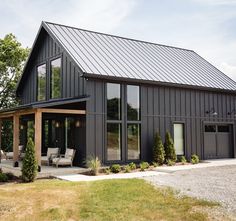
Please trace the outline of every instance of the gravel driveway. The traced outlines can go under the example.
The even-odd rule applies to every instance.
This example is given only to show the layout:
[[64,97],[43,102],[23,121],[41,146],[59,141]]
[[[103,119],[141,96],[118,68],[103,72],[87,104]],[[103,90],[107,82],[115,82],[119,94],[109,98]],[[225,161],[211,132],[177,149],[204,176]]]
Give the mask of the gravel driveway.
[[184,194],[202,199],[219,202],[225,208],[232,214],[236,214],[236,165],[232,166],[213,167],[198,169],[194,169],[165,174],[156,176],[146,177],[144,179],[158,186],[163,185],[172,187],[178,190]]

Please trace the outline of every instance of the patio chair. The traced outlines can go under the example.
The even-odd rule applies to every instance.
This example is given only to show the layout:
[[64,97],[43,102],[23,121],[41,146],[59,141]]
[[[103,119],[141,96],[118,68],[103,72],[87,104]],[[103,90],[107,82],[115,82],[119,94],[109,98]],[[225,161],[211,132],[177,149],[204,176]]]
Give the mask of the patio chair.
[[57,158],[53,158],[52,160],[52,164],[56,166],[56,167],[61,166],[68,166],[68,165],[72,167],[73,163],[73,161],[75,154],[76,150],[75,149],[67,148],[65,154],[63,155],[61,155]]
[[[19,153],[19,159],[20,159],[23,153],[23,148],[24,146],[23,145],[19,145],[18,149],[19,147],[18,155]],[[12,152],[7,152],[6,155],[6,160],[10,159],[14,159],[13,158],[14,153]]]
[[52,162],[53,158],[58,158],[60,150],[59,148],[47,148],[47,155],[45,156],[41,156],[41,163],[47,163],[45,164],[50,165],[50,162]]

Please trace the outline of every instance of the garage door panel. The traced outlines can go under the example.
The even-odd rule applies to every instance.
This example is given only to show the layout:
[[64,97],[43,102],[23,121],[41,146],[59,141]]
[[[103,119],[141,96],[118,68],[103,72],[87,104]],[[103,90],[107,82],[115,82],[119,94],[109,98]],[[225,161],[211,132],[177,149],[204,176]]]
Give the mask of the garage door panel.
[[230,151],[232,143],[231,140],[231,135],[228,133],[217,133],[217,156],[220,158],[227,158],[231,157],[231,151]]
[[213,125],[215,124],[204,125],[204,159],[224,158],[228,158],[232,157],[233,153],[232,130],[232,125],[227,125],[219,124]]
[[204,155],[205,159],[212,159],[216,158],[217,154],[216,149],[216,134],[214,133],[204,133]]

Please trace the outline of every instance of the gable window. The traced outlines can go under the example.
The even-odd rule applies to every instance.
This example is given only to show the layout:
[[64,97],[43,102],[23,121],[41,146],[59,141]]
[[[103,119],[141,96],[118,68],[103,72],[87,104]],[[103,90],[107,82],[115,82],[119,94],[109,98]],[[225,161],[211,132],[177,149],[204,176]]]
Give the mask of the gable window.
[[59,58],[52,61],[51,60],[50,68],[51,74],[50,72],[50,77],[51,83],[50,81],[51,90],[50,97],[53,98],[60,98],[61,96],[61,58]]
[[174,142],[175,150],[177,155],[184,155],[184,124],[182,123],[174,123]]
[[46,64],[43,64],[37,67],[37,100],[40,101],[45,100],[46,98]]

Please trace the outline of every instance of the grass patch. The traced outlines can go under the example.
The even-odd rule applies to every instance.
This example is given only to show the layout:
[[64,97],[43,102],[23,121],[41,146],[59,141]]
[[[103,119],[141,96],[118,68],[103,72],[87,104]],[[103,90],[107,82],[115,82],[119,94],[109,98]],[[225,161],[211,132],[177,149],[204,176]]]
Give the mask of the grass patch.
[[89,182],[80,182],[76,183],[54,180],[39,180],[30,184],[8,184],[0,186],[0,200],[1,204],[0,215],[0,220],[35,220],[39,221],[44,220],[86,220],[90,221],[111,220],[186,220],[209,220],[206,212],[200,212],[206,208],[210,208],[216,205],[216,204],[187,197],[176,197],[176,194],[170,189],[156,188],[140,179],[129,179],[125,180],[112,180]]

